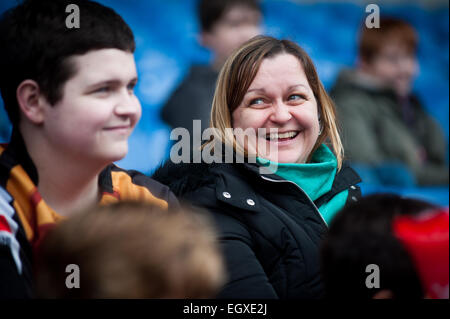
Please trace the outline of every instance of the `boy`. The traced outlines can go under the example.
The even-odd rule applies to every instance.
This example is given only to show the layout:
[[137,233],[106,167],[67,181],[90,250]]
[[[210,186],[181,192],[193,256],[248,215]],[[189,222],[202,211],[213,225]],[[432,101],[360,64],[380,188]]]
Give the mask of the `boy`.
[[232,51],[249,39],[261,33],[261,22],[262,10],[258,0],[200,0],[198,6],[198,14],[201,30],[200,37],[202,44],[213,52],[213,60],[211,65],[193,65],[187,77],[175,91],[161,111],[162,119],[173,128],[182,127],[187,129],[192,137],[193,127],[193,120],[201,120],[201,131],[209,127],[210,114],[217,76],[221,67]]
[[[132,91],[138,79],[133,55],[135,44],[132,31],[119,15],[112,10],[97,3],[84,0],[75,1],[29,0],[6,12],[0,19],[0,70],[0,87],[5,106],[13,126],[13,131],[10,143],[0,148],[0,297],[19,298],[32,296],[33,283],[32,268],[32,255],[48,229],[61,220],[87,207],[97,204],[106,204],[124,200],[136,200],[148,202],[163,209],[177,205],[177,201],[167,188],[137,172],[122,170],[111,163],[124,157],[127,152],[127,140],[141,115],[140,103]],[[66,24],[66,9],[69,4],[74,4],[78,7],[80,16],[80,28],[69,28]]]

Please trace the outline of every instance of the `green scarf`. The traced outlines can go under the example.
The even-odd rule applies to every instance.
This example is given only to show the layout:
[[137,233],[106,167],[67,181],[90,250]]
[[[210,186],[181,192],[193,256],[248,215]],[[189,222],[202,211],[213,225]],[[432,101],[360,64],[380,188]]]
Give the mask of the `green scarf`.
[[[314,201],[331,190],[337,170],[337,160],[335,156],[324,143],[314,152],[310,163],[274,163],[277,167],[276,174],[281,177],[296,184]],[[348,189],[337,194],[327,202],[318,207],[320,212],[326,223],[329,223],[338,211],[343,208],[347,200],[348,194]],[[271,161],[261,158],[257,158],[257,161],[262,165],[267,166]]]

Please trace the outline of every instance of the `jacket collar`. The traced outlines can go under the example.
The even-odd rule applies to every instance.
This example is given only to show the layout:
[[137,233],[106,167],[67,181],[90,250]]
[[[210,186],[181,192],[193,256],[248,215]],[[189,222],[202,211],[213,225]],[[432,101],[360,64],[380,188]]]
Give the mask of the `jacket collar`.
[[[247,163],[241,164],[222,164],[219,170],[215,170],[218,177],[216,180],[216,198],[220,201],[244,210],[256,212],[260,211],[260,197],[257,190],[252,187],[249,187],[249,183],[242,183],[242,178],[255,181],[255,185],[263,185],[267,183],[272,183],[275,181],[290,183],[279,176],[275,174],[260,174],[260,165]],[[345,162],[340,170],[336,175],[331,190],[316,200],[315,203],[319,206],[337,194],[362,181],[357,173]],[[294,188],[290,187],[286,192],[292,192]]]
[[275,166],[276,171],[275,173],[283,178],[296,184],[305,191],[308,196],[314,201],[331,190],[337,171],[337,160],[334,154],[325,144],[321,144],[314,153],[311,159],[311,163],[275,163],[262,158],[257,158],[258,162],[264,165],[264,163],[270,163]]

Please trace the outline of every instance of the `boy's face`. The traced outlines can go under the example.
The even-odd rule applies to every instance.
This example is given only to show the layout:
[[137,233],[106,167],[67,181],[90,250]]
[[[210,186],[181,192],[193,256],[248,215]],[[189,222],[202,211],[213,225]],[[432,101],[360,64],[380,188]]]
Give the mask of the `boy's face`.
[[203,44],[214,52],[216,61],[223,64],[233,50],[237,48],[246,41],[255,36],[261,34],[262,30],[260,25],[261,13],[258,11],[248,7],[239,5],[232,7],[225,12],[221,18],[217,21],[209,32],[203,32],[202,37]]
[[91,51],[82,55],[71,57],[77,72],[63,85],[63,98],[52,106],[47,103],[45,110],[43,129],[46,139],[52,147],[65,156],[82,160],[106,164],[121,159],[126,155],[128,148],[128,138],[141,116],[141,106],[133,91],[137,78],[136,68],[133,53],[115,49],[103,49]]

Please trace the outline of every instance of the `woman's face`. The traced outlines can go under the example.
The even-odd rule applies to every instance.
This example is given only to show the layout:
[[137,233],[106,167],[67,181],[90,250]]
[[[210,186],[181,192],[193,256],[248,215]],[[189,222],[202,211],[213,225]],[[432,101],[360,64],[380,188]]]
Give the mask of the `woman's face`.
[[[319,134],[319,124],[317,103],[302,66],[298,59],[290,54],[282,53],[270,58],[264,59],[255,78],[249,87],[241,103],[232,114],[233,129],[240,128],[244,130],[251,129],[242,134],[236,134],[237,142],[250,153],[257,153],[259,157],[280,163],[304,163],[313,149]],[[251,135],[250,131],[255,132],[255,138],[244,139],[246,133]]]

